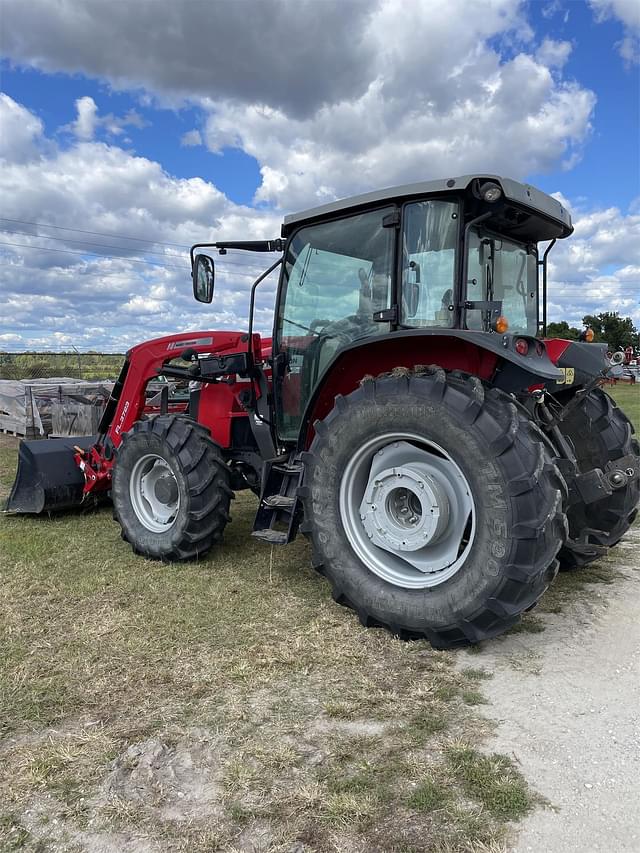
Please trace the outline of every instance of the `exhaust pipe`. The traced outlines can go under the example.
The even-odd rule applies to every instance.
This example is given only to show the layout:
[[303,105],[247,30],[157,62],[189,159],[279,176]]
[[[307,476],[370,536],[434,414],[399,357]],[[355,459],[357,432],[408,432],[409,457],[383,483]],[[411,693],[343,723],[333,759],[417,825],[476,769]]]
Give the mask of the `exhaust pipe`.
[[4,511],[11,513],[22,513],[36,514],[78,507],[83,501],[84,476],[74,459],[75,447],[87,450],[96,443],[98,436],[80,436],[20,442],[17,474]]

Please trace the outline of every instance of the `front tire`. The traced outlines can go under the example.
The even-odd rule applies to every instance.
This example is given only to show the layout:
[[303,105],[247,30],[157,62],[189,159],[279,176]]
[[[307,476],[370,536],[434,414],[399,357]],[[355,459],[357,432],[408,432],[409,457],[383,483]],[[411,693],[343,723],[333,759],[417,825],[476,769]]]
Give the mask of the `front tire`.
[[123,538],[130,543],[135,552],[147,557],[167,561],[181,561],[203,557],[221,538],[229,517],[229,508],[233,493],[230,487],[230,472],[217,445],[212,441],[206,428],[186,417],[162,415],[146,420],[140,421],[125,435],[117,454],[113,472],[112,493],[115,520],[120,524]]
[[556,554],[566,535],[566,521],[562,508],[566,487],[537,428],[506,396],[495,390],[486,391],[478,379],[447,375],[438,367],[419,373],[400,372],[368,380],[346,397],[337,397],[334,410],[315,426],[316,435],[305,459],[304,520],[301,528],[312,540],[315,564],[332,583],[335,600],[354,609],[365,626],[383,626],[403,638],[426,637],[435,648],[451,648],[497,636],[517,622],[522,612],[534,606],[557,572]]

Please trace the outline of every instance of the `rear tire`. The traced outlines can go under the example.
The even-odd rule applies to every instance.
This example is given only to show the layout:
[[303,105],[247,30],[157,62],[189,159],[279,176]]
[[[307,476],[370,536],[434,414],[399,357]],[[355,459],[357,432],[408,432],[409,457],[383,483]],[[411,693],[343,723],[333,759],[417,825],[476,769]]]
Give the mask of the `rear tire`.
[[229,508],[233,493],[230,487],[230,473],[219,447],[212,441],[206,428],[186,417],[163,415],[140,421],[125,435],[117,454],[113,472],[112,493],[115,520],[121,525],[122,537],[132,545],[133,551],[147,557],[167,561],[180,561],[202,557],[221,539],[225,526],[230,519]]
[[[336,397],[335,407],[324,420],[315,424],[316,435],[305,459],[305,486],[300,490],[305,512],[301,530],[309,535],[313,545],[314,565],[332,582],[334,599],[355,610],[364,626],[382,626],[404,639],[426,637],[435,648],[452,648],[496,636],[516,623],[522,613],[535,605],[557,572],[556,555],[566,535],[566,521],[562,507],[567,488],[537,427],[503,394],[494,389],[486,391],[478,378],[446,375],[442,369],[433,367],[424,372],[396,372],[366,381],[347,397]],[[450,461],[470,488],[475,525],[469,523],[461,540],[457,568],[453,558],[438,580],[439,567],[415,569],[415,578],[402,568],[403,547],[412,545],[408,538],[393,554],[383,541],[378,561],[355,526],[364,506],[346,511],[346,492],[356,508],[361,493],[365,502],[372,486],[393,475],[373,469],[366,487],[362,484],[367,474],[355,474],[345,493],[345,478],[366,447],[370,447],[373,466],[379,441],[392,436],[388,448],[398,448],[393,439],[419,447],[421,437],[427,451]],[[444,509],[442,524],[455,517],[454,509]],[[385,571],[385,560],[400,567],[397,572]],[[429,470],[429,462],[414,464],[415,469]],[[428,452],[417,450],[418,458],[429,459]],[[373,530],[368,518],[367,538]],[[413,476],[410,465],[405,483]]]
[[[581,402],[559,426],[562,432],[572,443],[580,472],[598,467],[604,470],[609,463],[629,454],[636,454],[640,465],[640,448],[634,436],[633,426],[624,413],[602,389],[595,389],[583,397]],[[567,512],[570,539],[587,546],[591,544],[597,547],[591,552],[575,551],[568,541],[559,554],[561,568],[567,570],[580,568],[602,557],[602,549],[615,546],[631,526],[637,514],[640,497],[640,481],[637,477],[603,499],[590,504],[577,503],[570,506]]]

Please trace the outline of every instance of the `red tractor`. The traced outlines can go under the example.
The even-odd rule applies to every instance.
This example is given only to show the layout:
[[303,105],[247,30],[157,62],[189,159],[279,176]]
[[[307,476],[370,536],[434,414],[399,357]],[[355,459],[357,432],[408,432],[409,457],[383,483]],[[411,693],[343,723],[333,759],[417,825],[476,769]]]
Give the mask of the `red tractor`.
[[[594,561],[620,540],[634,519],[640,493],[640,452],[630,422],[598,385],[619,368],[606,358],[606,345],[544,338],[546,314],[546,261],[555,240],[572,234],[571,217],[558,201],[528,185],[493,176],[467,176],[376,191],[286,217],[278,240],[197,244],[191,252],[194,295],[202,303],[213,300],[214,261],[195,251],[209,245],[223,254],[232,249],[278,253],[277,261],[252,285],[248,332],[192,332],[147,342],[129,350],[96,437],[22,443],[18,476],[7,507],[13,512],[39,512],[89,501],[110,493],[123,537],[143,556],[171,561],[203,557],[222,537],[234,492],[248,488],[260,495],[253,536],[272,544],[288,544],[300,530],[311,540],[314,567],[330,580],[336,600],[354,609],[364,625],[384,626],[403,638],[426,637],[439,649],[477,642],[503,632],[534,606],[556,574],[559,561],[572,568]],[[252,330],[256,287],[280,265],[273,338],[263,339]],[[165,397],[158,412],[148,411],[144,389],[158,374],[191,382],[189,405],[177,412]],[[541,258],[536,245],[550,242]]]

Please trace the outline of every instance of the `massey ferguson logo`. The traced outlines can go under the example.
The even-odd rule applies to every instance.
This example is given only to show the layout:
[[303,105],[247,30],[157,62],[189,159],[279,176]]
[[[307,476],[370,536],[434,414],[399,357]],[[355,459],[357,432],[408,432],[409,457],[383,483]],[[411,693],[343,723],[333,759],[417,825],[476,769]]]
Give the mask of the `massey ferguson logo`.
[[213,346],[213,337],[204,337],[202,338],[194,338],[187,340],[173,341],[167,345],[167,350],[172,350],[198,346]]

